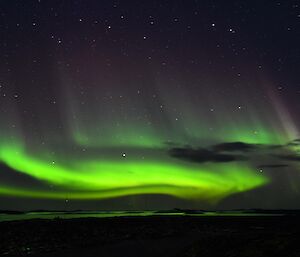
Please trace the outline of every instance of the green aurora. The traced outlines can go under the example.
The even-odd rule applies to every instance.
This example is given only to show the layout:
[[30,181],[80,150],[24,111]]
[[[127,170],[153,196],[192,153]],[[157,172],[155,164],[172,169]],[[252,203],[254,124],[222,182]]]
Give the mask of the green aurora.
[[[203,201],[210,204],[216,204],[228,196],[248,191],[272,183],[272,178],[261,172],[253,163],[245,161],[196,163],[174,158],[168,154],[169,148],[187,145],[193,147],[208,147],[214,143],[235,142],[263,145],[282,145],[296,137],[281,125],[279,119],[272,118],[272,122],[262,122],[263,115],[258,115],[254,120],[252,113],[248,112],[243,117],[239,113],[234,116],[223,116],[223,122],[228,126],[223,126],[216,121],[208,120],[208,124],[214,123],[216,128],[212,131],[207,127],[196,121],[197,112],[194,112],[194,123],[191,115],[192,111],[185,108],[179,123],[169,112],[169,117],[174,122],[168,122],[168,116],[153,115],[155,119],[150,122],[146,119],[138,120],[132,115],[131,120],[124,120],[120,117],[111,117],[105,121],[105,115],[98,115],[96,109],[88,109],[89,113],[74,106],[70,109],[77,109],[76,113],[69,111],[67,115],[67,133],[57,137],[49,136],[48,141],[40,141],[29,133],[30,139],[25,140],[26,131],[22,131],[16,110],[12,109],[11,113],[2,118],[2,125],[3,137],[0,144],[0,162],[15,172],[28,176],[43,185],[39,188],[35,188],[10,184],[0,183],[0,194],[4,196],[47,199],[75,199],[79,200],[104,199],[133,195],[157,194],[168,195],[178,198],[195,201]],[[291,152],[298,152],[290,147]],[[69,118],[76,116],[75,120]],[[153,124],[159,124],[158,128]]]
[[58,186],[64,189],[62,192],[33,191],[29,189],[24,189],[9,187],[2,185],[0,192],[4,194],[28,197],[52,198],[57,199],[65,198],[67,193],[69,199],[100,199],[137,194],[167,194],[186,199],[199,199],[214,202],[232,194],[249,190],[267,183],[268,179],[262,175],[254,173],[250,168],[243,164],[195,165],[188,165],[184,163],[172,161],[167,159],[143,161],[128,157],[120,157],[114,160],[73,160],[71,164],[64,164],[54,161],[49,161],[35,158],[26,154],[22,148],[14,146],[1,147],[1,159],[6,165],[15,170],[50,184]]
[[[25,175],[41,184],[39,188],[15,185],[11,183],[0,183],[0,195],[5,196],[39,199],[55,199],[96,200],[114,198],[132,195],[158,194],[171,196],[189,201],[199,201],[213,205],[230,196],[262,187],[272,182],[272,177],[260,171],[252,161],[237,160],[230,162],[192,162],[172,157],[168,151],[174,147],[189,146],[194,148],[205,147],[220,143],[241,142],[260,146],[283,145],[297,137],[297,133],[291,133],[292,122],[282,125],[272,106],[267,106],[268,112],[273,114],[270,120],[265,112],[258,113],[254,119],[253,111],[238,112],[231,115],[223,115],[221,124],[217,114],[211,115],[203,114],[203,124],[197,120],[198,111],[194,111],[182,105],[181,115],[178,120],[172,112],[159,113],[153,112],[151,119],[143,114],[136,116],[132,113],[125,120],[120,109],[112,114],[116,116],[107,118],[105,114],[97,111],[101,106],[91,103],[89,107],[85,109],[78,106],[79,101],[69,101],[65,122],[65,133],[54,133],[47,135],[47,128],[42,130],[44,136],[42,140],[38,134],[31,133],[20,121],[17,110],[13,108],[1,118],[2,122],[1,126],[2,136],[0,146],[0,162],[16,173]],[[163,102],[166,109],[174,110],[172,104],[168,107],[166,98]],[[294,146],[289,148],[290,152],[300,154]],[[214,124],[213,129],[207,124]],[[119,103],[115,106],[125,106]],[[125,108],[124,112],[131,112]],[[50,121],[46,118],[45,123]]]

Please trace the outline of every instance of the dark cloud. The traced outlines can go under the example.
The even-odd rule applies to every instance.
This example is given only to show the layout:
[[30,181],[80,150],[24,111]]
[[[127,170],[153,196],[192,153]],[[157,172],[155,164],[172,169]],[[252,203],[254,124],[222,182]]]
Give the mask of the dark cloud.
[[[288,163],[280,164],[281,161],[290,162],[300,161],[300,156],[296,154],[288,148],[291,146],[296,146],[300,145],[300,139],[296,139],[288,143],[280,145],[262,144],[252,144],[241,142],[227,142],[218,144],[204,148],[193,148],[190,146],[175,147],[175,145],[169,145],[171,149],[168,153],[173,157],[199,163],[212,162],[218,163],[225,162],[230,162],[243,160],[247,160],[251,162],[255,165],[260,162],[269,164],[262,164],[257,167],[264,168],[281,168],[290,166]],[[272,162],[277,163],[279,162],[279,164],[272,164]]]
[[230,142],[228,143],[223,143],[215,145],[212,147],[214,150],[215,151],[222,151],[233,152],[237,151],[242,152],[248,152],[255,149],[259,148],[259,145],[255,144],[251,144],[240,142]]
[[287,155],[275,155],[277,158],[289,161],[293,161],[300,162],[300,156],[298,155],[291,154]]
[[292,143],[299,145],[300,143],[300,138],[298,139],[296,139],[291,142]]
[[262,164],[264,165],[260,165],[257,167],[262,169],[263,168],[282,168],[289,167],[289,165],[285,164]]
[[286,147],[290,146],[295,147],[300,146],[300,139],[297,139],[293,140],[289,142],[284,146],[288,146]]
[[216,163],[223,162],[230,162],[238,160],[244,159],[243,157],[239,155],[225,154],[214,151],[201,148],[200,149],[186,148],[174,148],[170,150],[170,155],[176,158],[183,159],[189,161],[201,163],[210,162],[218,162]]

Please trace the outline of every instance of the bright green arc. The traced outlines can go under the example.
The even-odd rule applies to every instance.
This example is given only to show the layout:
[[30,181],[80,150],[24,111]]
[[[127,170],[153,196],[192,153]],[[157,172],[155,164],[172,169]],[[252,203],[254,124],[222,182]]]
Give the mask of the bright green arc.
[[59,187],[62,191],[40,190],[35,190],[4,185],[0,185],[0,194],[11,195],[35,198],[41,198],[62,199],[67,197],[71,199],[103,199],[122,196],[140,194],[166,194],[185,199],[194,199],[205,200],[209,202],[214,203],[232,194],[246,191],[268,183],[268,178],[241,163],[219,164],[207,164],[203,165],[186,163],[182,161],[178,161],[166,156],[158,160],[145,160],[125,158],[121,158],[109,160],[90,159],[86,160],[72,160],[72,163],[64,164],[56,161],[52,162],[31,156],[19,145],[8,145],[0,147],[0,157],[1,161],[11,168],[17,171],[28,175],[34,178]]

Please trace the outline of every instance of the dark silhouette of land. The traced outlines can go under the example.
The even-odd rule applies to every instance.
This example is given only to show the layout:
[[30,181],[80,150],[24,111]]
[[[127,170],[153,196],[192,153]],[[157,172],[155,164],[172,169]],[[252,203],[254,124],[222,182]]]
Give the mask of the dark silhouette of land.
[[[0,222],[0,256],[15,257],[20,256],[43,257],[83,257],[98,256],[115,257],[119,256],[126,257],[135,257],[160,256],[169,257],[226,256],[230,257],[239,256],[255,257],[270,256],[275,257],[279,256],[300,257],[300,218],[299,211],[269,211],[255,210],[259,214],[279,214],[281,215],[219,216],[167,216],[169,215],[143,217],[139,216],[127,217],[60,219],[62,218],[9,221]],[[191,210],[186,210],[191,214]]]

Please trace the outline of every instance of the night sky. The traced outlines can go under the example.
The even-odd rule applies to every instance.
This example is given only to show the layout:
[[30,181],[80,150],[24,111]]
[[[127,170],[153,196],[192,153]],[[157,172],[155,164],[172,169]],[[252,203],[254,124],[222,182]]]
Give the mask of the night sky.
[[296,1],[195,1],[178,1],[46,0],[9,0],[0,2],[0,209],[105,209],[109,210],[191,208],[197,209],[268,208],[300,208],[300,3]]

